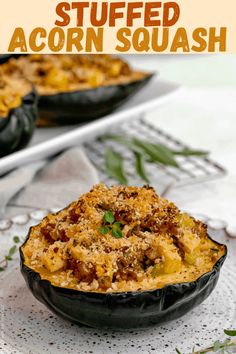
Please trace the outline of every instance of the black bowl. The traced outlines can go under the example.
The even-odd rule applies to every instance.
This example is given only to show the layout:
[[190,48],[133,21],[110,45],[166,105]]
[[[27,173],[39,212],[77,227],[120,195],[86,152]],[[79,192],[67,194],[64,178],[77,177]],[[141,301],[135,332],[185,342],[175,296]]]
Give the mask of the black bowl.
[[53,286],[48,280],[41,279],[40,274],[31,269],[24,264],[24,256],[22,250],[23,245],[20,250],[21,266],[21,271],[28,286],[36,298],[47,306],[51,311],[67,320],[75,323],[98,328],[128,329],[137,328],[144,328],[161,324],[168,321],[176,319],[182,316],[204,301],[212,292],[218,280],[220,269],[224,262],[227,254],[227,247],[225,246],[225,253],[217,262],[211,271],[199,277],[196,281],[171,285],[168,285],[161,289],[145,291],[112,293],[107,293],[85,292]]

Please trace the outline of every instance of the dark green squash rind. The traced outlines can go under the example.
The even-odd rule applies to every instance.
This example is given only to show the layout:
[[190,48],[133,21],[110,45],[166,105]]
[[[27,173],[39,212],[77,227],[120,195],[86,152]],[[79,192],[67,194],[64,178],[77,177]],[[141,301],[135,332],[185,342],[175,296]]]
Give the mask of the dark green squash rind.
[[112,112],[124,103],[135,94],[150,81],[154,74],[148,74],[140,80],[132,81],[128,83],[106,86],[102,86],[92,89],[69,92],[62,92],[57,94],[41,96],[39,98],[39,114],[41,119],[54,124],[70,124],[88,121],[102,117]]
[[37,103],[37,96],[35,90],[34,90],[22,98],[22,104],[18,107],[10,110],[8,116],[9,117],[0,118],[0,157],[7,155],[21,149],[28,144],[33,134],[35,126],[36,119],[38,114]]
[[2,64],[9,61],[10,59],[14,57],[15,58],[17,58],[23,55],[26,55],[24,54],[4,54],[0,55],[0,64]]
[[[53,286],[48,280],[42,280],[40,274],[31,269],[24,264],[24,257],[22,249],[23,244],[20,249],[21,267],[22,274],[28,286],[36,298],[48,307],[51,311],[67,320],[75,323],[97,328],[110,328],[117,329],[146,328],[155,325],[159,325],[168,321],[176,319],[184,315],[205,300],[212,292],[217,282],[221,268],[227,255],[227,248],[224,244],[225,251],[224,255],[218,260],[211,271],[199,277],[196,281],[171,285],[168,285],[161,289],[136,292],[112,293],[107,293],[85,292]],[[24,245],[29,237],[31,230],[30,230]]]
[[0,55],[0,64],[2,64],[6,62],[11,58],[11,54],[2,54],[4,55]]

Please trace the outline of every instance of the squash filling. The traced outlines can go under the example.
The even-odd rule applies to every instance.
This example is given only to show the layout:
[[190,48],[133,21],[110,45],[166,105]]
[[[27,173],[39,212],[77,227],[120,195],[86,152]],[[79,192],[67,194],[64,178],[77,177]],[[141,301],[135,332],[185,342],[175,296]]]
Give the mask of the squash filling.
[[0,117],[5,119],[8,115],[10,110],[16,108],[20,106],[22,102],[22,97],[23,97],[29,93],[32,89],[31,85],[25,80],[21,78],[22,79],[17,79],[9,77],[8,76],[4,74],[4,70],[0,66]]
[[51,214],[44,218],[41,223],[31,229],[28,240],[23,247],[25,265],[39,273],[42,279],[46,279],[56,286],[86,291],[101,292],[120,292],[158,289],[170,284],[189,282],[194,281],[207,272],[211,271],[216,262],[225,254],[225,247],[211,240],[207,234],[206,227],[203,223],[179,211],[174,204],[157,195],[154,189],[150,186],[138,187],[116,186],[109,188],[102,184],[94,186],[91,191],[84,195],[57,214]]
[[53,54],[47,55],[34,54],[26,56],[22,56],[18,58],[12,58],[6,63],[2,65],[5,74],[15,78],[24,77],[32,83],[36,88],[39,95],[47,95],[56,94],[62,92],[69,92],[96,88],[100,86],[115,85],[122,83],[127,83],[140,80],[146,77],[146,73],[131,70],[128,64],[124,61],[117,57],[109,55],[59,55]]

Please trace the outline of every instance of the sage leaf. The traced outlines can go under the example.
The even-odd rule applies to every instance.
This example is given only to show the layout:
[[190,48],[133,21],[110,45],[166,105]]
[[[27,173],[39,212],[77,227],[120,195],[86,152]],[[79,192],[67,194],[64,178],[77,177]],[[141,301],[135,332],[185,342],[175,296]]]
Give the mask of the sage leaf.
[[14,236],[13,239],[14,243],[20,243],[20,239],[19,236]]
[[145,170],[143,157],[140,153],[136,152],[135,155],[135,161],[136,171],[137,173],[142,179],[143,180],[148,183],[150,182]]
[[105,135],[101,137],[101,139],[102,141],[107,140],[112,140],[117,142],[125,146],[129,149],[134,152],[141,153],[142,153],[142,149],[141,149],[137,146],[129,139],[124,138],[123,136],[117,135]]
[[215,351],[215,352],[222,348],[222,343],[218,340],[214,342],[213,347],[213,351]]
[[126,185],[128,181],[124,173],[123,164],[123,159],[121,155],[113,150],[109,148],[106,150],[105,157],[105,162],[107,173],[110,177],[112,177],[122,184],[124,184]]
[[15,253],[17,249],[16,245],[15,245],[10,248],[10,249],[7,257],[11,258]]
[[174,155],[171,150],[166,147],[163,145],[159,144],[155,144],[147,142],[145,142],[135,138],[133,141],[138,147],[142,148],[143,151],[150,157],[152,161],[171,166],[175,167],[179,167],[174,157]]
[[[147,174],[145,170],[145,162],[156,163],[168,166],[179,168],[179,164],[176,160],[175,156],[195,156],[204,157],[208,155],[207,151],[188,149],[190,148],[185,148],[181,150],[177,150],[171,149],[166,146],[162,144],[153,143],[136,138],[126,137],[122,135],[110,134],[101,136],[100,139],[101,141],[112,140],[124,146],[128,149],[134,153],[135,159],[135,165],[137,174],[147,183],[149,183],[149,179]],[[106,163],[107,174],[115,179],[122,184],[127,184],[127,179],[124,172],[123,165],[123,160],[121,155],[109,148],[106,153],[105,157]]]
[[200,156],[204,157],[208,155],[210,153],[206,151],[196,150],[194,150],[186,148],[185,149],[179,150],[172,150],[172,152],[174,155],[187,156]]
[[[0,266],[0,272],[2,272],[6,269],[8,265],[8,261],[12,261],[13,260],[13,256],[16,252],[18,248],[16,245],[14,245],[8,250],[8,254],[4,256],[4,257],[1,261],[0,259],[0,264],[3,266]],[[20,242],[20,238],[18,236],[14,236],[13,239],[14,243],[18,243]]]
[[225,334],[231,337],[236,336],[236,329],[234,330],[229,330],[225,329],[224,332]]
[[12,257],[8,255],[6,255],[5,258],[5,260],[10,261],[12,261]]
[[179,354],[181,354],[180,350],[177,348],[175,348],[176,352]]

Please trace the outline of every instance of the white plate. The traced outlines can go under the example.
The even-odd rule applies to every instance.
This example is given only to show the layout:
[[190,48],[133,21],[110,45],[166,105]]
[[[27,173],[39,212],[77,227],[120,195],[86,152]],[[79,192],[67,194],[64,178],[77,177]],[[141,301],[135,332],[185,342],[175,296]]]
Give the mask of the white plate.
[[[190,354],[194,345],[196,350],[207,347],[217,339],[224,339],[223,329],[236,327],[236,289],[235,252],[228,241],[230,252],[225,264],[222,269],[220,279],[214,291],[205,302],[179,320],[173,321],[162,326],[144,330],[138,330],[121,332],[109,330],[100,330],[74,325],[57,317],[35,299],[27,288],[19,269],[19,260],[16,255],[13,261],[9,263],[9,268],[0,274],[0,354],[7,354],[66,354],[82,354],[86,353],[103,354],[144,354],[148,353],[163,354],[174,354],[176,346],[184,354]],[[5,230],[0,232],[0,260],[12,245],[12,239],[15,234],[24,238],[30,225],[36,224],[45,215],[45,211],[39,211],[26,215],[18,216],[11,220],[0,222],[0,229]],[[209,230],[220,242],[226,242],[226,238],[223,230]]]
[[60,128],[48,128],[47,131],[38,129],[30,146],[18,152],[12,154],[0,159],[0,175],[5,173],[16,167],[20,166],[25,163],[41,159],[57,153],[62,150],[78,144],[80,144],[106,131],[111,125],[120,123],[123,121],[134,118],[158,106],[179,89],[179,85],[164,81],[158,78],[154,78],[151,82],[119,109],[113,113],[105,117],[87,124],[74,127]]

